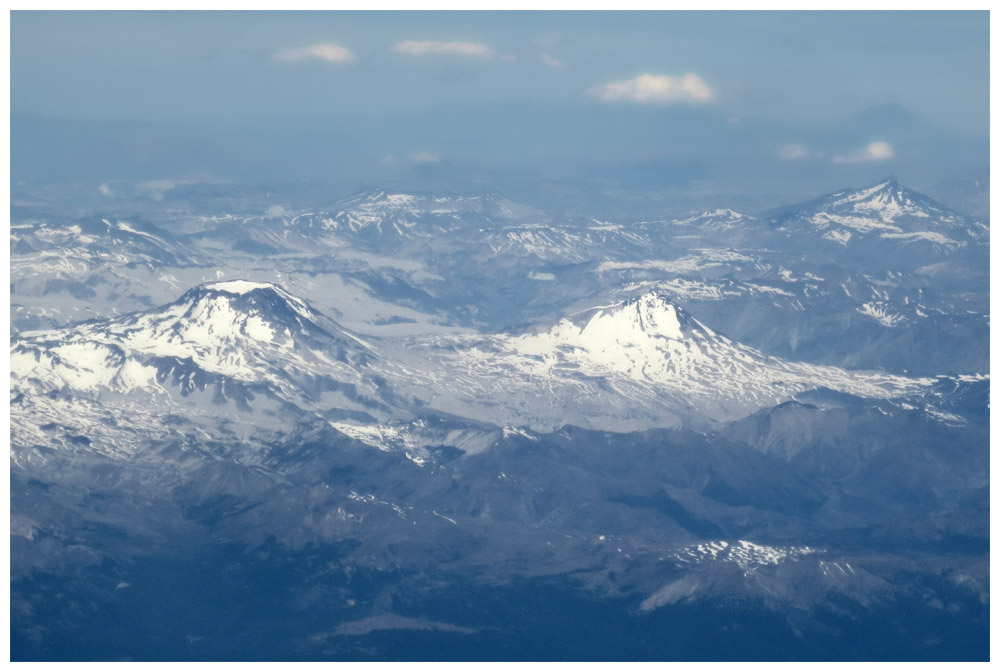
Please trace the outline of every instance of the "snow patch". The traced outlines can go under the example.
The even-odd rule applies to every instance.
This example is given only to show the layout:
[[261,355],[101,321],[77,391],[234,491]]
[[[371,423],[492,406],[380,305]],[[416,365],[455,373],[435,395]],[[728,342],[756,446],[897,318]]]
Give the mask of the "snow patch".
[[876,320],[884,326],[891,328],[905,321],[905,317],[897,313],[891,313],[885,304],[878,302],[865,302],[857,311]]
[[255,282],[244,280],[230,280],[232,281],[213,282],[202,285],[203,288],[213,290],[225,292],[232,294],[243,295],[256,290],[265,289],[270,289],[280,291],[275,285],[268,283]]
[[881,234],[881,238],[892,239],[898,239],[906,241],[912,241],[925,240],[936,244],[947,245],[959,245],[959,243],[940,233],[928,231],[916,231],[905,233],[885,233]]

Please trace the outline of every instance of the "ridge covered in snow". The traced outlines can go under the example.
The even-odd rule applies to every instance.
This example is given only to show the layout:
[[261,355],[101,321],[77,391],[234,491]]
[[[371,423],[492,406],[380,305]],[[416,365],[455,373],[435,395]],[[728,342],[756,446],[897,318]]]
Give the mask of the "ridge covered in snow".
[[497,228],[535,213],[533,209],[494,195],[448,196],[436,196],[393,193],[379,190],[358,195],[336,203],[328,210],[301,213],[291,217],[281,217],[284,229],[279,238],[281,242],[288,234],[305,235],[332,247],[343,244],[344,238],[367,245],[375,244],[404,245],[410,242],[439,239],[457,231]]
[[724,231],[736,227],[757,223],[755,218],[728,208],[722,208],[713,210],[707,210],[695,215],[682,219],[677,220],[671,223],[681,226],[686,226],[718,230]]
[[734,563],[747,574],[762,566],[775,565],[801,557],[818,553],[817,549],[808,546],[794,547],[779,547],[763,545],[744,540],[739,540],[733,543],[721,540],[691,545],[676,552],[672,557],[679,567],[711,561]]

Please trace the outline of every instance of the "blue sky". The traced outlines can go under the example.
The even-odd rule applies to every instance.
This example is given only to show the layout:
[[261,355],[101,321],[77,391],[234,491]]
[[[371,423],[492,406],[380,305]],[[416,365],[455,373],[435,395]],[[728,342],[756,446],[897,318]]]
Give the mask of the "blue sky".
[[442,106],[551,102],[587,106],[684,107],[797,122],[829,122],[881,103],[896,102],[942,128],[985,137],[988,133],[989,22],[987,12],[633,12],[625,13],[377,12],[281,13],[173,12],[12,13],[11,22],[11,111],[58,117],[155,120],[295,119],[335,114],[404,113]]

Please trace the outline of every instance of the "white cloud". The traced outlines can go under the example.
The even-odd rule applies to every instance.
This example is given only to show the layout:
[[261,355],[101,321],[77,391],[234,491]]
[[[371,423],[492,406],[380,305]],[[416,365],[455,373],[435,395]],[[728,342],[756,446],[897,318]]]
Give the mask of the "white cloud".
[[802,144],[788,144],[778,148],[777,153],[780,158],[787,160],[796,160],[807,159],[812,155],[808,147]]
[[680,77],[661,75],[652,75],[645,73],[633,79],[607,83],[602,85],[593,87],[587,91],[589,95],[607,101],[624,101],[638,103],[703,103],[711,101],[715,95],[700,77],[692,72]]
[[277,52],[272,56],[275,60],[283,62],[300,62],[310,60],[321,60],[333,63],[346,63],[355,61],[356,57],[349,49],[330,43],[313,45],[308,47]]
[[557,69],[565,67],[565,63],[546,52],[542,52],[539,57],[542,62],[547,66],[554,69]]
[[409,158],[415,163],[436,163],[441,161],[440,156],[429,152],[420,152],[411,154]]
[[269,217],[281,217],[287,214],[287,212],[283,206],[279,205],[272,205],[265,210],[265,215]]
[[168,179],[163,179],[159,180],[152,180],[139,183],[136,186],[137,190],[145,195],[149,198],[155,201],[160,201],[164,199],[166,192],[176,187],[177,183]]
[[113,192],[107,183],[102,183],[98,188],[99,193],[105,196],[114,196]]
[[490,46],[482,43],[462,42],[412,41],[402,41],[393,45],[392,50],[398,53],[409,55],[435,55],[439,54],[491,58],[496,54]]
[[851,154],[835,156],[833,160],[836,163],[848,163],[874,161],[886,160],[894,157],[894,152],[893,148],[889,143],[882,141],[876,141],[869,144],[864,148]]

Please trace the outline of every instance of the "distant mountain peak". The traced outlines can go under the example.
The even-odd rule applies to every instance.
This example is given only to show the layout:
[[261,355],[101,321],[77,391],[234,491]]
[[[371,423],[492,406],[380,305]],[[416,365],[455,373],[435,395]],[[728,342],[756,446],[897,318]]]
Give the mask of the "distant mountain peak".
[[[838,192],[830,196],[831,205],[841,205],[846,203],[863,204],[885,204],[889,203],[904,204],[914,202],[922,198],[920,195],[902,186],[894,178],[889,177],[862,188]],[[854,209],[859,209],[857,204]]]
[[426,199],[422,196],[379,188],[372,188],[353,195],[338,202],[336,207],[341,208],[400,207],[409,206]]
[[896,102],[887,102],[863,110],[849,117],[846,121],[848,126],[877,130],[897,130],[926,124],[925,120],[900,103]]
[[888,197],[901,201],[910,201],[925,207],[947,211],[947,207],[920,193],[902,184],[895,176],[890,174],[880,179],[860,187],[842,189],[799,206],[815,204],[843,202],[858,202],[866,200],[881,199]]
[[693,226],[701,228],[728,229],[734,226],[742,225],[747,220],[754,219],[743,213],[727,208],[719,208],[721,209],[707,210],[702,211],[675,222],[676,225]]
[[772,216],[772,221],[785,231],[819,233],[829,241],[846,246],[861,237],[882,239],[892,244],[922,243],[949,248],[959,247],[988,235],[988,228],[965,217],[928,197],[900,184],[894,177],[890,176],[857,189],[844,189],[808,202],[783,208]]

